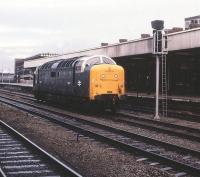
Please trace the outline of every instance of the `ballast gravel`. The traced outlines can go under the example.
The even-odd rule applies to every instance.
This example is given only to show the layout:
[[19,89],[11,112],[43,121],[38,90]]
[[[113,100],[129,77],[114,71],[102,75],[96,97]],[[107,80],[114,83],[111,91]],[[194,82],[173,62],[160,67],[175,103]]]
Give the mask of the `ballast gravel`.
[[86,137],[81,136],[77,136],[77,133],[73,132],[55,124],[43,119],[18,110],[14,108],[10,107],[6,105],[0,104],[0,119],[4,121],[16,129],[37,144],[55,156],[74,168],[84,176],[89,177],[156,177],[168,177],[173,176],[158,169],[154,167],[149,166],[147,162],[137,162],[136,160],[141,157],[126,153]]

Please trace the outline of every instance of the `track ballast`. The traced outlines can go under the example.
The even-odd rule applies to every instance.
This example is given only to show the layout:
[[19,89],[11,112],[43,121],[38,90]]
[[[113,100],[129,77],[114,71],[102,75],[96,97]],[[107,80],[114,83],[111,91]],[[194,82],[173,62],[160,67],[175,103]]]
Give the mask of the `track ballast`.
[[67,116],[55,114],[49,111],[34,107],[29,104],[15,101],[10,99],[2,98],[1,96],[1,101],[7,104],[14,106],[32,114],[45,118],[62,126],[75,131],[81,134],[112,145],[117,148],[123,149],[124,151],[132,153],[138,153],[143,158],[139,158],[138,161],[148,161],[150,165],[158,165],[163,171],[167,171],[174,174],[178,175],[189,174],[195,176],[199,175],[200,171],[200,167],[198,163],[199,162],[200,152],[170,144],[146,137],[115,128],[109,126],[86,120],[84,120],[79,117]]

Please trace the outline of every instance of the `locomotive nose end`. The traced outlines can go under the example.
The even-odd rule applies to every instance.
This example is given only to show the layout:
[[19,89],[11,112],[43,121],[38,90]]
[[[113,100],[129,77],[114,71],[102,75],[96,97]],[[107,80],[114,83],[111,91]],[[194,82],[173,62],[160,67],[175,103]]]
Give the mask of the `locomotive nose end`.
[[101,64],[103,65],[97,65],[92,67],[90,73],[90,98],[94,100],[95,100],[95,98],[105,97],[107,95],[114,96],[119,98],[123,95],[124,95],[125,90],[124,87],[124,70],[121,66],[115,65]]

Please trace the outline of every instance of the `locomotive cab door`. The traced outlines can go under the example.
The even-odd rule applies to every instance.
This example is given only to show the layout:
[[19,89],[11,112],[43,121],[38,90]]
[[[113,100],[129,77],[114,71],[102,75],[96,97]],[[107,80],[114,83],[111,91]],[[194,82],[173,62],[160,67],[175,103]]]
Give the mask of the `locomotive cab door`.
[[75,62],[73,66],[73,90],[74,96],[81,98],[81,99],[85,97],[88,97],[89,89],[88,90],[89,84],[88,85],[89,81],[89,72],[87,72],[84,70],[84,66],[85,66],[84,60],[79,60]]
[[38,87],[38,83],[39,73],[39,69],[37,67],[36,70],[33,75],[33,87],[37,87],[36,86]]
[[76,86],[76,66],[78,62],[79,61],[75,61],[74,65],[73,66],[73,86]]

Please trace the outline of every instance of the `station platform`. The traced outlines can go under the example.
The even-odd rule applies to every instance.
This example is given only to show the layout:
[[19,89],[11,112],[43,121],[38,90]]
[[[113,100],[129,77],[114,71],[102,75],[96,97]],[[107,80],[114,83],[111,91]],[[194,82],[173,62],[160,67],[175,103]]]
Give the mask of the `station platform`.
[[[189,102],[194,103],[200,103],[200,96],[189,96],[173,95],[169,95],[167,96],[169,101],[180,102],[191,103]],[[138,98],[155,99],[155,94],[140,93],[132,92],[127,92],[126,95],[128,97]]]
[[5,89],[16,91],[20,91],[28,93],[32,93],[33,87],[33,85],[32,84],[18,83],[0,83],[0,88]]

